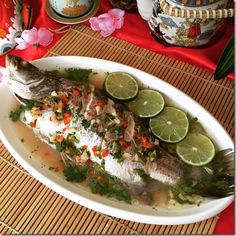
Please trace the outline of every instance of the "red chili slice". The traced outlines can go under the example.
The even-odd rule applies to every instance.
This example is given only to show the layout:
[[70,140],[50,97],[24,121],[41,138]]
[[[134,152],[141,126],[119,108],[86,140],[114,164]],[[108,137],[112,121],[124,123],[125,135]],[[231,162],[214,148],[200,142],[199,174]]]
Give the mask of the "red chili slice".
[[108,156],[109,152],[109,150],[107,149],[105,149],[101,151],[101,156],[104,158]]
[[79,90],[75,88],[73,88],[72,91],[72,95],[75,96],[80,96],[81,94]]
[[102,108],[104,104],[103,103],[102,101],[98,101],[97,104],[97,106]]

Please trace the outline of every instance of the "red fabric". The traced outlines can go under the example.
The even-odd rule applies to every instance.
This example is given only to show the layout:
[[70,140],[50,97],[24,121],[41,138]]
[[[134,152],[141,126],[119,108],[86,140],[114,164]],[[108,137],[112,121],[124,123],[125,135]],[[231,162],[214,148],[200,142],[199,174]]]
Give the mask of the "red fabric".
[[[124,27],[113,34],[116,37],[133,43],[139,46],[164,55],[184,61],[209,70],[213,72],[219,59],[220,55],[229,39],[232,35],[234,30],[234,23],[232,19],[227,21],[224,30],[218,40],[206,47],[196,49],[175,47],[166,47],[154,40],[151,35],[147,24],[139,15],[138,13],[126,13]],[[45,11],[45,0],[22,0],[26,3],[29,3],[33,8],[33,16],[32,25],[37,28],[42,27],[56,29],[64,25],[55,22],[48,17]],[[228,208],[223,211],[217,224],[215,229],[214,234],[234,234],[234,204],[231,204]],[[52,44],[45,48],[43,47],[31,47],[22,51],[18,50],[14,50],[10,52],[21,56],[27,60],[33,60],[42,57],[47,51],[50,48],[60,39],[63,34],[55,34],[54,39]],[[111,7],[108,0],[101,0],[101,5],[97,15],[108,11]],[[5,66],[5,56],[0,56],[0,65]],[[85,24],[89,25],[87,21]],[[230,78],[233,78],[232,74]]]

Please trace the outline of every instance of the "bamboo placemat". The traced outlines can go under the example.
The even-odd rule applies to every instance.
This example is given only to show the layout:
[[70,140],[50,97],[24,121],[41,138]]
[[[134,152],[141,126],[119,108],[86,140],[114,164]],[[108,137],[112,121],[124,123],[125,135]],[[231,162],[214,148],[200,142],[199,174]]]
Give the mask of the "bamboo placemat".
[[[49,189],[35,179],[20,166],[7,150],[0,141],[0,234],[14,234],[18,233],[23,234],[212,234],[219,217],[219,215],[204,221],[192,224],[169,226],[146,224],[129,221],[124,220],[102,214],[81,206],[63,197]],[[216,117],[233,138],[234,132],[234,82],[227,79],[220,81],[214,81],[212,73],[192,65],[187,64],[158,54],[113,37],[104,38],[86,26],[81,25],[77,25],[72,27],[54,47],[49,52],[46,56],[75,55],[94,57],[114,61],[138,68],[154,75],[170,83],[192,97]]]

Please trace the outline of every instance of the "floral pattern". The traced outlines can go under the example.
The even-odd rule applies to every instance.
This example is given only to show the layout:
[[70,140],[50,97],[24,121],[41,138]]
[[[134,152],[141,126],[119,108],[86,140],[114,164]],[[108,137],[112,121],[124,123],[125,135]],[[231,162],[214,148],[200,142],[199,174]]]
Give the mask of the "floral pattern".
[[[23,28],[23,22],[21,14],[22,5],[22,1],[20,0],[11,0],[13,1],[7,0],[5,0],[0,2],[0,7],[4,9],[2,9],[3,15],[3,17],[1,16],[3,20],[4,21],[8,20],[8,22],[4,22],[0,22],[0,30],[2,37],[0,35],[0,55],[7,53],[10,50],[16,45],[16,43],[15,39],[20,36]],[[6,24],[8,26],[6,30],[5,28]],[[5,30],[5,35],[4,33]]]
[[[168,15],[162,11],[161,6],[160,8],[159,0],[155,0],[154,5],[154,9],[153,14],[150,19],[148,23],[150,28],[152,32],[153,37],[167,46],[174,45],[178,46],[191,47],[196,47],[204,45],[208,43],[216,34],[222,26],[225,20],[217,19],[200,19],[186,18],[176,17]],[[207,9],[214,9],[223,8],[224,6],[225,0],[221,0],[221,3],[217,3],[213,4],[207,6]],[[206,9],[203,6],[201,10]]]

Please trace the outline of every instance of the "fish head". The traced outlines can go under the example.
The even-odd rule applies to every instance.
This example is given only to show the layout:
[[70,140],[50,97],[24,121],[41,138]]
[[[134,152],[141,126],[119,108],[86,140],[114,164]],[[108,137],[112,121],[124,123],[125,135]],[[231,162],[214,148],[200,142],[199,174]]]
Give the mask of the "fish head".
[[13,93],[20,98],[28,100],[39,100],[50,94],[54,90],[56,89],[58,83],[57,79],[53,78],[53,76],[48,72],[40,70],[32,64],[15,55],[6,55],[6,66],[8,73],[8,80],[9,86]]

